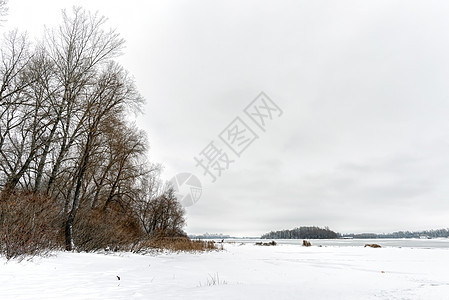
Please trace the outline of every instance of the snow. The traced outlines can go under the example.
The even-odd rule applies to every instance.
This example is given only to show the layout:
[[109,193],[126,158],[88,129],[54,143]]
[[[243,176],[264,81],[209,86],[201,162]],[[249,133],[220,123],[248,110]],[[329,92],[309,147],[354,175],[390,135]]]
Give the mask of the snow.
[[8,261],[0,257],[0,299],[185,299],[392,299],[447,299],[449,294],[449,249],[383,248],[378,249],[358,247],[304,247],[296,245],[261,246],[234,243],[225,245],[225,251],[202,253],[166,253],[155,255],[141,255],[128,253],[100,254],[59,252],[47,258],[35,258],[30,261]]

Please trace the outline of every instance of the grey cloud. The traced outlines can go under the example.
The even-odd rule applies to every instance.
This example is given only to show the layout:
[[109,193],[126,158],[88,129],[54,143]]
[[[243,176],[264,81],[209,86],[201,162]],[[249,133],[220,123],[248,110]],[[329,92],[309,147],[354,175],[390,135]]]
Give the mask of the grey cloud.
[[[449,18],[449,4],[445,1],[288,1],[229,1],[223,2],[196,0],[134,3],[102,1],[76,1],[105,15],[129,43],[121,62],[135,76],[138,86],[147,100],[146,115],[137,122],[149,132],[150,158],[165,165],[163,175],[167,180],[179,172],[199,172],[192,159],[231,122],[260,91],[264,91],[284,109],[284,115],[271,123],[266,133],[259,132],[260,138],[213,184],[203,177],[204,195],[195,206],[188,208],[188,233],[216,232],[240,235],[258,235],[270,230],[305,225],[327,225],[339,231],[383,231],[445,227],[449,218],[449,156],[449,107],[447,81],[449,77]],[[61,4],[70,7],[73,2],[21,1],[11,4],[11,14],[8,23],[37,28],[46,22],[56,22]],[[18,18],[13,17],[13,10],[23,11]],[[40,21],[35,18],[34,10],[41,12]]]

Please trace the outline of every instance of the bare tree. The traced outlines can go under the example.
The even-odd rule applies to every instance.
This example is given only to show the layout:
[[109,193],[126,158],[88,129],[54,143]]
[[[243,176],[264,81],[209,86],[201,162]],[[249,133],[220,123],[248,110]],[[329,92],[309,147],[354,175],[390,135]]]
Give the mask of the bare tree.
[[[129,111],[139,111],[143,101],[128,73],[113,60],[121,53],[124,42],[114,30],[104,31],[105,18],[75,7],[70,14],[63,10],[63,23],[55,30],[47,30],[44,40],[31,50],[26,38],[14,31],[6,36],[0,59],[0,190],[2,198],[10,200],[16,195],[32,194],[47,199],[57,211],[58,224],[63,223],[64,243],[67,250],[75,249],[74,240],[96,248],[116,240],[129,241],[119,235],[132,232],[136,238],[147,232],[147,236],[180,234],[185,222],[183,209],[177,200],[172,189],[163,187],[158,178],[160,167],[149,163],[146,156],[147,144],[145,133],[126,120]],[[95,238],[101,237],[103,231],[111,233],[110,224],[119,230],[110,238],[102,238],[98,243],[88,241],[80,235],[97,226]]]
[[34,103],[27,97],[26,91],[34,80],[33,75],[29,68],[29,63],[32,57],[29,50],[29,45],[25,35],[19,35],[17,31],[12,31],[6,35],[1,52],[1,59],[0,74],[1,78],[0,97],[0,163],[1,170],[0,177],[4,177],[4,192],[7,192],[14,188],[28,167],[34,157],[35,152],[36,140],[39,136],[37,123],[40,116],[38,112],[41,103],[36,102]]
[[48,49],[48,55],[55,65],[55,70],[62,90],[59,107],[64,109],[58,110],[56,121],[60,127],[59,150],[54,161],[48,182],[46,192],[50,193],[57,176],[60,175],[60,168],[75,141],[81,133],[82,125],[86,120],[88,110],[86,110],[84,98],[93,85],[99,69],[122,52],[124,42],[114,30],[106,31],[102,29],[107,19],[88,12],[76,6],[70,16],[63,10],[63,23],[58,30],[48,31],[46,37],[46,44]]
[[8,13],[8,9],[7,2],[9,1],[5,0],[0,0],[0,21],[4,21],[3,17],[5,17]]
[[80,193],[85,174],[89,165],[89,161],[99,137],[102,133],[100,129],[103,121],[111,115],[121,115],[127,106],[137,106],[142,103],[142,99],[135,87],[133,82],[122,68],[116,64],[111,62],[99,75],[91,93],[87,95],[84,106],[86,107],[87,117],[84,126],[83,144],[81,150],[81,156],[78,165],[77,173],[75,177],[75,187],[71,210],[68,216],[65,229],[66,235],[66,248],[70,251],[73,247],[73,237],[72,228],[74,219],[79,206]]
[[143,131],[139,130],[134,126],[128,126],[121,115],[114,115],[107,119],[102,125],[103,138],[102,145],[94,158],[96,162],[94,172],[91,177],[94,184],[92,188],[96,192],[92,195],[90,206],[94,208],[100,205],[105,209],[113,201],[121,202],[130,200],[136,197],[134,190],[138,178],[147,175],[152,171],[151,168],[146,168],[147,164],[145,160],[145,156],[147,147],[146,137]]
[[23,78],[23,72],[27,65],[27,64],[30,59],[29,44],[25,35],[19,35],[17,30],[8,33],[4,38],[0,52],[1,59],[0,66],[1,85],[0,88],[0,120],[2,121],[0,124],[0,151],[5,142],[5,137],[10,130],[15,127],[17,120],[15,113],[18,110],[18,106],[22,104],[27,100],[20,96],[20,94],[26,86],[28,86],[29,82]]
[[163,193],[153,198],[147,199],[140,201],[139,212],[139,219],[147,234],[152,237],[157,236],[173,236],[181,234],[185,223],[185,211],[177,199],[172,187],[168,186]]

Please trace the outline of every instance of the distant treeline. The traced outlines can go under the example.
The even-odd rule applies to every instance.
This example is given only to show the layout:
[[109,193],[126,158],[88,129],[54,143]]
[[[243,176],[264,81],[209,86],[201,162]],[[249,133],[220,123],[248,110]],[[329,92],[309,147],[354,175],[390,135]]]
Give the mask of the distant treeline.
[[358,238],[362,239],[367,238],[420,238],[424,237],[431,238],[441,238],[441,237],[445,238],[449,237],[449,229],[437,229],[438,230],[415,231],[417,232],[405,231],[401,231],[390,233],[377,234],[373,233],[349,234],[338,235],[344,238],[350,237],[351,238]]
[[263,239],[334,239],[340,237],[337,233],[331,230],[327,227],[321,228],[313,226],[314,227],[301,227],[290,230],[273,231],[269,233],[265,234],[260,237]]
[[197,235],[189,235],[188,237],[192,239],[223,239],[232,238],[228,235],[224,235],[220,233],[216,234],[212,233],[213,234],[206,233],[205,234]]
[[384,233],[380,234],[372,233],[367,233],[353,234],[355,233],[345,234],[337,233],[331,230],[327,227],[321,228],[313,226],[314,227],[301,227],[289,230],[272,231],[261,236],[262,239],[324,239],[347,238],[369,239],[382,238],[449,238],[449,229],[443,229],[419,231],[401,231],[390,233]]

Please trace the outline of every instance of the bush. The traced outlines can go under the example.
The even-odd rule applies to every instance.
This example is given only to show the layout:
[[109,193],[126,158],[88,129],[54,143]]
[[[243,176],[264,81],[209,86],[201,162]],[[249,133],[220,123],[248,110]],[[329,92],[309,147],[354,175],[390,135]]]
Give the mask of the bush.
[[87,208],[79,210],[74,226],[74,242],[78,251],[84,251],[89,252],[107,249],[129,251],[141,240],[145,238],[145,233],[141,228],[138,220],[131,212],[122,210],[120,206],[114,204],[107,209],[95,209]]
[[[218,249],[213,242],[199,241],[190,240],[181,228],[184,223],[184,212],[174,198],[159,197],[156,211],[149,211],[148,220],[154,221],[149,225],[157,225],[148,233],[136,207],[119,202],[113,201],[106,207],[91,208],[86,202],[82,203],[77,213],[73,227],[73,237],[76,250],[90,252],[105,250],[141,252],[150,249],[166,249],[172,251],[205,251]],[[0,255],[4,255],[8,259],[29,256],[42,255],[56,249],[63,249],[65,244],[64,227],[67,216],[64,212],[61,204],[54,199],[44,195],[28,192],[14,191],[0,195]],[[156,214],[166,207],[167,214]]]
[[15,191],[2,198],[0,205],[0,254],[4,255],[8,260],[12,258],[22,258],[27,255],[32,256],[45,254],[49,251],[61,247],[61,240],[58,238],[60,226],[62,222],[57,203],[49,197],[33,193],[28,193]]

